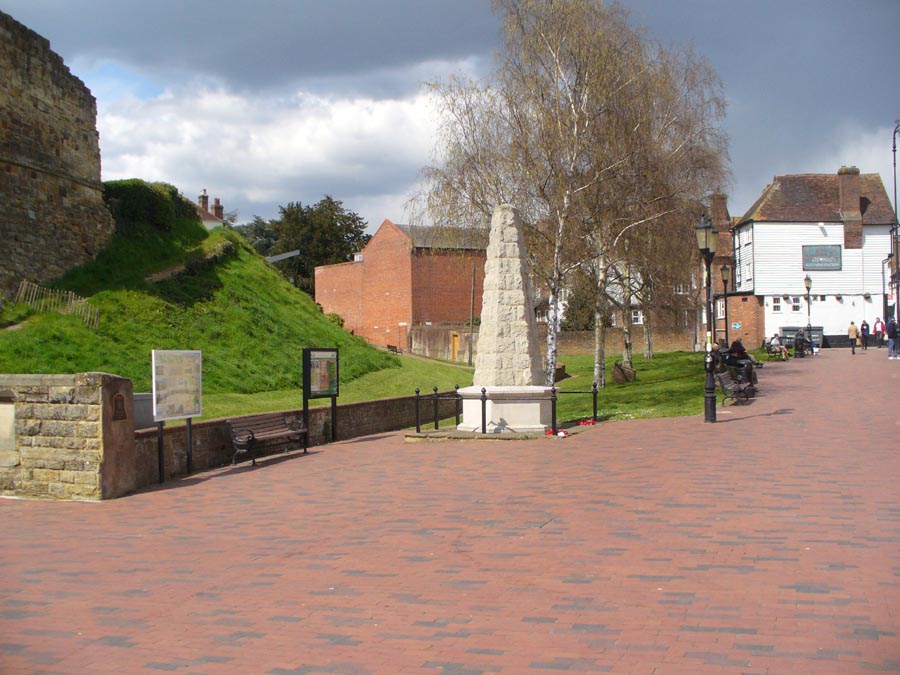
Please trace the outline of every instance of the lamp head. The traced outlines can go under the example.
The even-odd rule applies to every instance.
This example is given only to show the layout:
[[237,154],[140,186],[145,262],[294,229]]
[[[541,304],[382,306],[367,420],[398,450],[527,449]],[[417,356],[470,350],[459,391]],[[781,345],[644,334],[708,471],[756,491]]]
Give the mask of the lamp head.
[[716,250],[718,232],[708,217],[705,213],[701,218],[700,222],[695,227],[695,233],[697,238],[698,248],[705,254],[714,255]]
[[812,286],[812,280],[808,274],[807,274],[804,280],[804,283],[807,293],[809,292]]

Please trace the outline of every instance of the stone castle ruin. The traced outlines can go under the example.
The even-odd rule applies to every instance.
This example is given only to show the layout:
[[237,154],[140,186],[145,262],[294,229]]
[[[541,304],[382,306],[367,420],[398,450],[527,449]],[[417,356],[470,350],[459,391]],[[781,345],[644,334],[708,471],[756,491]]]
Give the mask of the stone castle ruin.
[[59,55],[53,52],[48,41],[0,11],[0,133],[0,250],[0,299],[11,296],[23,278],[44,283],[93,258],[106,246],[115,229],[112,216],[104,205],[98,132],[96,128],[96,100],[83,82],[72,74]]

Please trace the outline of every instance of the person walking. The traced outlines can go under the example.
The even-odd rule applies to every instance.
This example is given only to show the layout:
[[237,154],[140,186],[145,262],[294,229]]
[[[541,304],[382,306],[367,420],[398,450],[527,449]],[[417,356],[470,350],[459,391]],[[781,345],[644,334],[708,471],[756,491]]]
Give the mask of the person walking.
[[861,323],[860,327],[861,345],[863,350],[867,350],[868,340],[870,333],[870,329],[869,325],[865,319]]
[[886,328],[887,341],[888,345],[889,360],[895,360],[900,359],[898,355],[898,327],[896,322],[893,317],[890,317]]
[[876,317],[876,319],[873,325],[873,332],[875,336],[877,345],[880,349],[883,345],[883,340],[885,332],[885,324],[881,321],[880,317]]
[[850,341],[851,351],[852,355],[855,355],[855,351],[859,334],[859,329],[851,319],[850,324],[848,328],[848,337]]

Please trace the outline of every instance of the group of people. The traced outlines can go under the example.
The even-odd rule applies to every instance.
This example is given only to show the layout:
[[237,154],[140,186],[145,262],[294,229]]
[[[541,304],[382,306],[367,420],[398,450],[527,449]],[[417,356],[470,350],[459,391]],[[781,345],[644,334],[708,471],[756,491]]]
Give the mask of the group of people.
[[741,376],[754,385],[758,385],[758,378],[753,368],[763,366],[744,346],[741,340],[737,339],[731,343],[730,347],[723,352],[717,342],[712,342],[712,352],[717,371],[727,368],[732,368],[737,370]]
[[898,339],[900,335],[897,322],[890,316],[886,324],[877,316],[872,328],[864,319],[858,327],[852,320],[848,329],[848,336],[851,347],[851,353],[855,355],[857,345],[863,350],[867,350],[870,335],[874,335],[875,343],[879,348],[883,347],[886,339],[889,360],[900,360],[898,353]]

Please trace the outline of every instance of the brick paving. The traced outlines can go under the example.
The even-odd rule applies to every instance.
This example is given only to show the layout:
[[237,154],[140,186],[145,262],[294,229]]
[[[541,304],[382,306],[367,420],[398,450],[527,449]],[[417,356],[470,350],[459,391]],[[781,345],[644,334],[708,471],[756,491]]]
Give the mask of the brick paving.
[[785,674],[900,672],[900,461],[897,450],[900,362],[888,361],[885,349],[851,354],[844,350],[829,350],[814,358],[765,365],[759,397],[749,405],[719,410],[719,424],[703,424],[702,417],[606,423],[566,439],[499,442],[404,443],[402,434],[387,434],[261,461],[258,467],[223,468],[111,502],[85,503],[0,499],[0,672],[5,674],[368,675],[427,673],[441,675],[596,673]]

